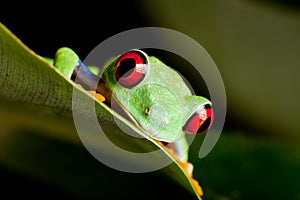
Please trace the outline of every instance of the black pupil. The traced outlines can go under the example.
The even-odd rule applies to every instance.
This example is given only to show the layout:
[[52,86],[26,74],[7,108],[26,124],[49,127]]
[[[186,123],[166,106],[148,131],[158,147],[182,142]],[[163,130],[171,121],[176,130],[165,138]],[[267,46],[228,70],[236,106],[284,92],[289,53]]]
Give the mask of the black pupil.
[[209,116],[205,121],[199,128],[197,132],[197,133],[201,133],[205,131],[209,128],[211,120],[211,119]]
[[131,74],[132,74],[136,65],[135,59],[131,58],[127,58],[123,60],[122,60],[117,68],[117,72],[119,77],[125,78],[129,76]]

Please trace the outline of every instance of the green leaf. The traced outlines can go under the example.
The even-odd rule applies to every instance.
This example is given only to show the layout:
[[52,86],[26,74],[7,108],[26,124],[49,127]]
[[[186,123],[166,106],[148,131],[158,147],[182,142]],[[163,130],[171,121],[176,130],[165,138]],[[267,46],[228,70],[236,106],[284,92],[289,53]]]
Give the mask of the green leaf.
[[[49,182],[72,193],[86,196],[101,195],[104,190],[112,191],[108,194],[112,197],[119,192],[137,194],[141,191],[149,191],[157,196],[156,192],[171,191],[176,195],[176,193],[166,185],[160,188],[151,188],[154,184],[146,184],[142,187],[140,183],[140,177],[154,181],[157,186],[165,180],[160,176],[150,177],[146,174],[137,176],[131,173],[125,175],[96,162],[91,155],[87,154],[77,134],[71,112],[78,112],[87,118],[92,114],[87,105],[90,100],[95,101],[96,116],[106,130],[110,130],[109,138],[120,147],[137,152],[146,152],[160,149],[159,159],[172,163],[158,172],[174,181],[188,192],[183,193],[188,196],[192,194],[196,198],[201,199],[189,177],[173,156],[164,149],[154,140],[148,137],[135,126],[62,75],[58,70],[47,61],[32,51],[7,29],[4,25],[0,24],[0,111],[1,131],[0,140],[0,162],[4,165]],[[112,158],[120,158],[117,152],[107,152],[111,150],[105,146],[97,146],[94,136],[89,136],[89,143],[96,151],[109,153]],[[107,184],[108,175],[114,177],[113,173],[118,173],[117,184],[124,183],[121,189],[117,189],[114,183]],[[124,133],[115,123],[144,137],[136,138]],[[73,90],[76,90],[77,97],[81,101],[80,105],[72,108],[72,100]],[[140,166],[157,162],[153,157],[146,162],[137,162],[132,164]],[[173,182],[170,181],[166,183],[174,187]]]

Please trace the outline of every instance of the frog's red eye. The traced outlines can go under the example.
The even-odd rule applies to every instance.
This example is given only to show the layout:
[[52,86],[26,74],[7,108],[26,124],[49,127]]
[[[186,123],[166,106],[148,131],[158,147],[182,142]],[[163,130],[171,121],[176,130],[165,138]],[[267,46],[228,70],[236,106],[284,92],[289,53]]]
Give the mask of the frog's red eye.
[[210,104],[205,104],[204,106],[200,106],[198,107],[187,121],[184,127],[183,126],[183,131],[188,133],[197,134],[202,134],[208,131],[208,130],[211,126],[213,121],[213,110]]
[[148,70],[149,63],[147,59],[147,55],[141,51],[139,50],[132,50],[120,56],[117,61],[115,67],[115,75],[118,82],[125,87],[130,88],[136,85],[143,80]]

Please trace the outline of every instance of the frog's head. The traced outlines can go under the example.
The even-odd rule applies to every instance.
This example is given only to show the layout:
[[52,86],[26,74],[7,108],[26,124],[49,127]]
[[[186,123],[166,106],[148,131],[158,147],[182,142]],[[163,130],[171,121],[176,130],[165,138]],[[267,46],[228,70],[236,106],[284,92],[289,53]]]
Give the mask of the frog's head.
[[150,57],[143,51],[134,49],[126,53],[115,58],[107,64],[103,73],[103,80],[111,92],[112,96],[112,107],[116,106],[122,109],[131,120],[153,138],[163,141],[172,142],[179,140],[185,133],[201,134],[206,132],[210,128],[213,118],[213,114],[211,102],[204,97],[192,95],[190,90],[178,72],[167,66],[155,57]]

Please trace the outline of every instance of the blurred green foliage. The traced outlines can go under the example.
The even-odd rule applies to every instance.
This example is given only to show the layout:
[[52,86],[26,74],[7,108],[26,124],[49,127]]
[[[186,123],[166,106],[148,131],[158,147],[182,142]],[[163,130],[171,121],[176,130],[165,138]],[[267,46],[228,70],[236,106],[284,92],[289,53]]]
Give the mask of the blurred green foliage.
[[150,25],[166,27],[176,30],[188,35],[197,41],[205,48],[217,64],[223,79],[228,99],[228,124],[235,123],[233,127],[246,127],[263,132],[264,134],[279,135],[291,138],[300,138],[300,108],[299,104],[300,92],[299,70],[300,62],[299,56],[300,48],[300,9],[294,9],[267,1],[252,1],[238,0],[222,1],[218,0],[208,1],[173,1],[169,0],[159,1],[144,1],[140,5]]

